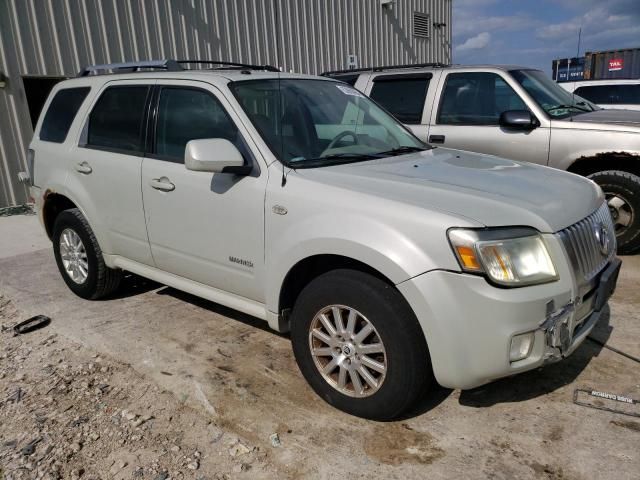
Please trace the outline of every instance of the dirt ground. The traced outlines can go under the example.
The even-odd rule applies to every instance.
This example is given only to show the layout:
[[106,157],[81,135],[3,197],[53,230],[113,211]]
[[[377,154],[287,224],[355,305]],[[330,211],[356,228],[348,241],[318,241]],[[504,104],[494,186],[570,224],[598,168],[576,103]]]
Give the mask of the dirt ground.
[[[117,297],[96,303],[78,299],[66,288],[57,271],[51,250],[33,217],[0,218],[0,478],[166,479],[277,478],[546,478],[551,479],[640,478],[640,419],[572,404],[575,388],[597,389],[640,399],[640,364],[588,340],[566,361],[469,391],[436,390],[410,416],[398,422],[378,423],[351,417],[328,406],[311,391],[296,368],[288,337],[272,333],[261,321],[189,295],[131,276]],[[610,303],[610,315],[602,321],[593,335],[612,346],[640,358],[640,257],[625,257],[618,290]],[[34,314],[45,314],[53,320],[47,328],[13,337],[12,325]]]

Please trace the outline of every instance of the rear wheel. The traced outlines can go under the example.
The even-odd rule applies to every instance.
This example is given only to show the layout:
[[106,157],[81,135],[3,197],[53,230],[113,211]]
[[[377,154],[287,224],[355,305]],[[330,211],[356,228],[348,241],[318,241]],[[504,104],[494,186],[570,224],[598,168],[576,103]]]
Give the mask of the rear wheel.
[[616,170],[609,170],[592,174],[588,176],[602,188],[609,206],[615,228],[619,254],[629,254],[637,252],[640,248],[640,177],[628,172]]
[[415,316],[400,294],[393,286],[374,276],[354,270],[334,270],[316,278],[302,291],[295,304],[291,318],[292,326],[291,335],[295,357],[303,375],[319,396],[335,407],[353,415],[376,420],[389,420],[397,417],[410,408],[433,380],[426,340]]
[[67,286],[80,297],[88,299],[97,299],[108,295],[117,289],[122,277],[122,271],[112,269],[106,266],[97,240],[86,219],[78,208],[62,211],[55,220],[53,232],[53,243],[54,253],[59,270]]

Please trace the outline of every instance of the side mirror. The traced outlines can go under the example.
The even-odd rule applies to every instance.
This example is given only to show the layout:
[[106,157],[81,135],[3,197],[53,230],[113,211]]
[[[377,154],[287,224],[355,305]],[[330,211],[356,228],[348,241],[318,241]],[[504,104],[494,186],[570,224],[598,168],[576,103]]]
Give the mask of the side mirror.
[[220,138],[213,139],[202,139],[192,140],[187,143],[185,150],[185,167],[189,170],[196,171],[220,173],[234,173],[242,175],[248,175],[251,171],[251,165],[245,165],[243,157],[239,150],[228,140]]
[[532,113],[527,110],[510,110],[502,112],[499,118],[499,125],[506,128],[517,130],[531,130],[539,126],[539,123],[537,119]]

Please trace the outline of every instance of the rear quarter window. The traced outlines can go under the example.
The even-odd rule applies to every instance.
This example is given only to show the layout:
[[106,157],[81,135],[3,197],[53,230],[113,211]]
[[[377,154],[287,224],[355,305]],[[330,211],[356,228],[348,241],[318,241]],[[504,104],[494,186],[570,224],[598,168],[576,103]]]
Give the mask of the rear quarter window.
[[56,93],[49,106],[43,120],[39,135],[39,139],[43,141],[59,143],[63,143],[65,140],[71,125],[79,109],[89,92],[91,87],[79,87],[73,88],[61,89]]

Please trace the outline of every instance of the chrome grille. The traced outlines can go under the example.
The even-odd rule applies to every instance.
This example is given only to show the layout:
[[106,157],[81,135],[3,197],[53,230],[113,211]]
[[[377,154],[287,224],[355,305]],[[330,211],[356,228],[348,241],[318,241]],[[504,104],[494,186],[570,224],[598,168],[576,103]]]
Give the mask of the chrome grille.
[[[570,259],[579,281],[589,281],[595,277],[616,253],[616,241],[614,227],[606,201],[601,207],[592,214],[584,219],[558,232]],[[608,251],[604,254],[596,232],[600,232],[601,225],[605,227],[608,243]]]

